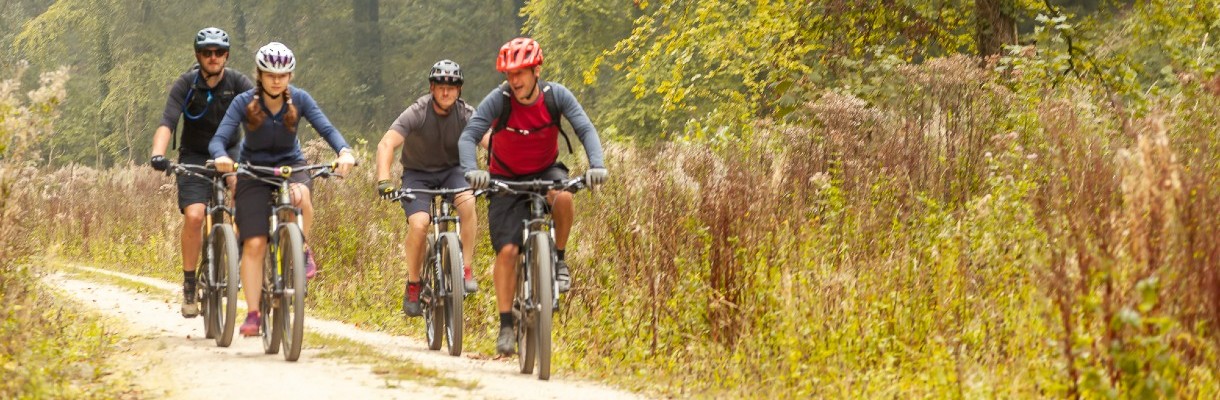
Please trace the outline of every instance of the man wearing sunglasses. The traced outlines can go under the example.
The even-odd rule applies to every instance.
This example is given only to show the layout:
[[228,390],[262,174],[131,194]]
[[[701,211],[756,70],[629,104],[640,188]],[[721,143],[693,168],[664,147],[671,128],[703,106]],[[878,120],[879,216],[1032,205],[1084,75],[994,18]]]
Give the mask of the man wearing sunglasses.
[[[165,154],[180,120],[182,120],[181,147],[179,147],[179,163],[203,165],[209,158],[208,146],[235,95],[253,89],[251,81],[241,73],[225,67],[228,59],[230,45],[227,33],[215,27],[201,29],[195,36],[194,43],[195,56],[198,66],[178,77],[172,84],[161,122],[154,134],[150,165],[158,171],[166,171],[170,164]],[[181,239],[184,283],[182,315],[188,319],[199,315],[196,282],[196,267],[200,255],[203,224],[207,200],[213,195],[211,183],[201,178],[182,175],[177,177],[178,205],[184,217]],[[228,147],[236,149],[238,142],[236,134]],[[228,154],[239,154],[236,150]]]

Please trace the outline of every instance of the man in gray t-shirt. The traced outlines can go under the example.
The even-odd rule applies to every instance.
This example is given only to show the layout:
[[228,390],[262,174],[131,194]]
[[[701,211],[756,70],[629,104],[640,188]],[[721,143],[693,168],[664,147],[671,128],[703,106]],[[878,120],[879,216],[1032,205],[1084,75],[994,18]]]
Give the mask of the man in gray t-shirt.
[[[411,189],[449,189],[468,188],[459,160],[458,139],[475,109],[460,98],[463,81],[460,67],[449,59],[435,63],[429,72],[430,94],[421,97],[398,117],[377,145],[377,193],[384,198],[391,198],[399,189],[390,178],[395,151],[401,146],[402,186]],[[409,229],[405,242],[405,255],[408,268],[408,281],[403,301],[404,312],[409,316],[422,316],[420,303],[421,283],[420,273],[430,219],[431,196],[418,196],[413,200],[403,200],[402,205],[408,220]],[[477,223],[474,198],[470,190],[457,195],[454,200],[461,223],[459,235],[462,243],[465,291],[469,293],[478,291],[471,268]]]

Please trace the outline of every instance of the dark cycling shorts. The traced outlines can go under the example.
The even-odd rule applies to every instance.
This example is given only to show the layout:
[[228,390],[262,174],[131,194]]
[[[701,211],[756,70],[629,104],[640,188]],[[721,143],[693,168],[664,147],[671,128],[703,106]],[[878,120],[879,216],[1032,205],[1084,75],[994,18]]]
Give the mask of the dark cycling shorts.
[[[444,171],[434,172],[428,172],[412,170],[404,170],[402,178],[403,187],[411,189],[454,189],[470,187],[466,181],[461,167],[457,166]],[[400,202],[407,217],[420,212],[429,213],[432,196],[426,195],[417,195],[415,200]]]
[[[526,195],[495,195],[490,197],[488,208],[488,220],[490,236],[494,250],[498,253],[505,245],[514,244],[520,247],[523,243],[522,231],[524,227],[524,221],[530,217],[529,203],[530,197]],[[568,179],[569,169],[562,163],[558,163],[539,173],[512,178],[492,174],[492,179],[509,181],[514,180],[524,181],[540,179],[551,180],[559,180]]]
[[[184,174],[176,176],[178,195],[178,206],[181,213],[184,213],[185,208],[192,204],[207,204],[213,196],[213,187],[211,181],[194,176]],[[209,155],[189,152],[181,152],[179,158],[178,163],[185,164],[204,165],[206,161],[212,159]],[[237,154],[236,149],[229,149],[229,154]]]
[[[268,236],[270,228],[269,221],[273,199],[278,187],[243,175],[239,175],[236,186],[235,201],[235,219],[239,232],[239,241],[243,242],[248,239],[261,236]],[[303,184],[312,190],[312,179],[309,173],[294,173],[289,177],[290,182]]]

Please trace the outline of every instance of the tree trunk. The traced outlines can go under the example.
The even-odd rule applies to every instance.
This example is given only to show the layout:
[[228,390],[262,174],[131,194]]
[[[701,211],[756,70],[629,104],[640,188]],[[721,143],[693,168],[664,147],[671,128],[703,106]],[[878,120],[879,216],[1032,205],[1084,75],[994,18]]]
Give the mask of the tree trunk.
[[1016,6],[1014,0],[976,0],[975,33],[976,44],[979,56],[986,56],[998,54],[1003,51],[1003,45],[1016,45],[1015,20],[1014,16]]
[[[357,66],[360,84],[367,88],[366,95],[375,98],[385,94],[382,88],[381,69],[382,62],[380,54],[382,50],[379,21],[379,0],[353,0],[354,46],[358,62]],[[363,107],[363,121],[373,121],[374,107]]]

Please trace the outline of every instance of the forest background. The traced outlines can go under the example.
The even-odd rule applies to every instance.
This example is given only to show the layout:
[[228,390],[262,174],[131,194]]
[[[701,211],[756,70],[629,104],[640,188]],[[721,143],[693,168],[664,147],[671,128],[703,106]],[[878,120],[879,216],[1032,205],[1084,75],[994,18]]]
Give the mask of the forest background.
[[[577,195],[579,213],[571,256],[577,288],[567,297],[556,338],[557,369],[599,378],[659,396],[940,397],[1220,397],[1220,216],[1220,151],[1216,36],[1220,31],[1220,1],[844,0],[804,1],[376,1],[329,2],[8,0],[0,17],[0,71],[5,72],[0,140],[0,263],[4,300],[30,298],[40,256],[86,261],[172,280],[178,261],[172,187],[144,165],[170,80],[191,66],[190,37],[203,26],[221,26],[234,38],[230,66],[252,75],[252,50],[271,40],[285,42],[300,58],[294,84],[309,91],[364,156],[404,106],[426,92],[425,71],[443,57],[462,64],[468,80],[463,97],[475,104],[502,79],[491,66],[499,45],[523,33],[541,41],[546,57],[542,77],[572,88],[600,129],[613,181],[603,192]],[[316,247],[326,271],[310,301],[316,313],[390,331],[419,333],[418,321],[404,322],[395,309],[402,285],[400,212],[371,194],[372,167],[341,181],[320,183]],[[474,351],[489,351],[493,324],[490,293],[479,294],[466,313]],[[16,374],[4,390],[70,390],[36,375],[52,369]],[[45,315],[4,309],[6,327],[45,323]],[[53,335],[8,335],[8,350],[58,339]],[[481,237],[476,265],[490,265],[490,248]],[[564,157],[578,172],[585,167],[580,150]],[[8,351],[9,359],[64,357]],[[309,154],[326,158],[314,143]]]

